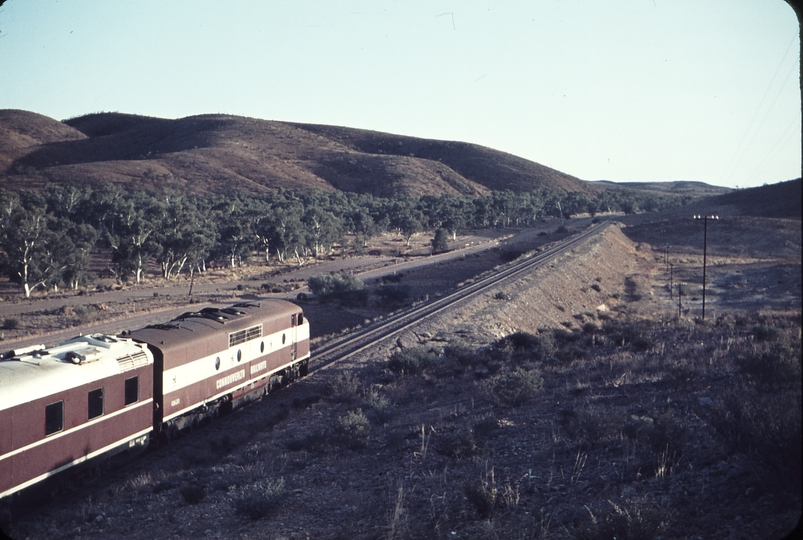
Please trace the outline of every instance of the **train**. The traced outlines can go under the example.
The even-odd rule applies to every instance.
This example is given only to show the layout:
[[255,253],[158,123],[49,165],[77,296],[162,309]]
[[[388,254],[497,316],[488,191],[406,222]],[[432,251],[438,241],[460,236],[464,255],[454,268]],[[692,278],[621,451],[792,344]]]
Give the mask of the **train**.
[[0,357],[0,500],[11,500],[12,496],[49,479],[92,468],[121,452],[136,453],[152,445],[163,444],[183,432],[270,392],[274,388],[307,374],[310,355],[310,328],[301,308],[290,302],[275,298],[220,307],[211,306],[185,313],[171,321],[113,335],[94,334],[75,337],[50,348],[39,345],[8,351]]

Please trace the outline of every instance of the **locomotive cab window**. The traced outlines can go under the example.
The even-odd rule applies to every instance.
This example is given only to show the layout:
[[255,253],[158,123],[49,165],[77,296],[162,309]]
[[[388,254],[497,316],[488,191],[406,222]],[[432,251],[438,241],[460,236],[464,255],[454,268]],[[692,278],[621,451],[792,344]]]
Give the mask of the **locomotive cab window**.
[[135,403],[139,400],[139,393],[138,376],[136,376],[125,380],[125,386],[124,390],[125,394],[125,406]]
[[104,410],[103,401],[103,388],[99,388],[88,393],[88,421],[99,416],[103,415]]
[[303,323],[303,314],[301,313],[300,312],[297,316],[297,321],[298,325],[302,325]]
[[54,403],[53,403],[46,406],[45,417],[45,422],[46,436],[61,431],[63,428],[63,401],[59,401]]
[[296,324],[296,315],[294,314],[292,315],[291,316],[291,327],[294,327]]

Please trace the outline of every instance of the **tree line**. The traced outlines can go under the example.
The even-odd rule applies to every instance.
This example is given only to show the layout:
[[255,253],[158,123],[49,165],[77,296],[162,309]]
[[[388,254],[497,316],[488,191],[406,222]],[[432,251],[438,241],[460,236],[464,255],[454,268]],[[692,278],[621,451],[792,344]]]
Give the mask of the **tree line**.
[[413,235],[427,231],[436,231],[437,246],[442,246],[444,237],[455,238],[461,230],[506,227],[525,227],[548,217],[567,218],[582,213],[653,211],[688,201],[675,198],[648,196],[619,191],[603,191],[594,197],[578,193],[558,194],[542,190],[520,193],[501,191],[479,199],[452,195],[386,198],[354,193],[312,191],[300,194],[285,190],[265,194],[237,193],[209,196],[189,195],[167,188],[158,193],[130,192],[113,183],[92,187],[47,185],[42,191],[0,190],[0,272],[21,287],[27,298],[36,289],[78,288],[89,285],[96,277],[89,271],[91,252],[97,245],[112,252],[106,266],[119,282],[142,281],[150,264],[158,264],[163,279],[170,280],[183,273],[203,272],[211,262],[234,267],[256,255],[270,263],[324,256],[352,237],[354,250],[361,251],[372,237],[388,233],[401,234],[409,244]]

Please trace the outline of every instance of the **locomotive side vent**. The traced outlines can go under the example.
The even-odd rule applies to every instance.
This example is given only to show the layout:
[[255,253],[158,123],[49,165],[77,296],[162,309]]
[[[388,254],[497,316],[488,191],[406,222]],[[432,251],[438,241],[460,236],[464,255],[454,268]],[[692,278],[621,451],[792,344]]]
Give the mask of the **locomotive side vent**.
[[231,347],[262,337],[262,325],[260,324],[249,328],[235,332],[229,334],[229,347]]
[[147,355],[144,351],[140,351],[133,354],[128,354],[118,358],[117,361],[121,372],[128,371],[148,364],[149,360]]

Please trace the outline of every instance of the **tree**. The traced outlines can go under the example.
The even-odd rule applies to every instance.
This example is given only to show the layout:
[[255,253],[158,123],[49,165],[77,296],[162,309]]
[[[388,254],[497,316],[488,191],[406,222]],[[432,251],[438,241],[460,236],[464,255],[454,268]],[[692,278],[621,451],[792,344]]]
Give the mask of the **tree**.
[[188,261],[196,265],[208,255],[213,245],[215,237],[215,231],[210,219],[205,218],[199,210],[196,202],[179,195],[166,197],[162,208],[161,222],[154,240],[158,247],[156,258],[160,264],[163,277],[168,280],[179,274]]
[[59,247],[64,245],[61,238],[48,227],[51,218],[45,213],[43,206],[32,206],[24,207],[19,199],[14,197],[8,197],[3,199],[3,209],[2,230],[0,236],[0,244],[3,253],[2,262],[2,270],[11,280],[21,285],[25,297],[29,298],[32,291],[39,287],[46,287],[54,282],[58,283],[61,267]]
[[283,263],[289,253],[294,253],[300,264],[301,258],[299,251],[305,247],[304,232],[304,227],[300,219],[301,209],[300,205],[292,205],[288,208],[275,207],[266,215],[259,218],[255,225],[255,235],[258,241],[265,250],[266,262],[269,262],[270,252],[274,251],[279,262]]
[[432,246],[433,253],[439,253],[443,252],[448,251],[448,241],[449,235],[445,228],[440,228],[436,230],[434,237],[431,242]]
[[71,223],[64,238],[64,255],[60,279],[71,289],[74,290],[90,281],[91,277],[88,270],[92,251],[99,237],[98,233],[91,225],[83,223]]
[[137,283],[141,282],[149,260],[160,250],[153,237],[155,231],[159,224],[159,210],[152,197],[141,193],[137,193],[118,202],[111,228],[104,233],[105,241],[112,250],[111,268],[119,280],[127,280],[129,275],[133,274]]
[[317,258],[324,254],[329,252],[334,244],[342,239],[343,231],[342,220],[332,213],[315,206],[307,209],[302,219],[305,229],[305,235],[306,245],[312,250],[313,256]]
[[212,251],[211,256],[216,259],[227,259],[231,268],[236,267],[249,257],[256,238],[253,227],[258,215],[258,211],[251,211],[248,206],[249,202],[247,195],[239,194],[219,197],[217,201],[212,208],[213,219],[218,225],[218,232],[216,244]]

